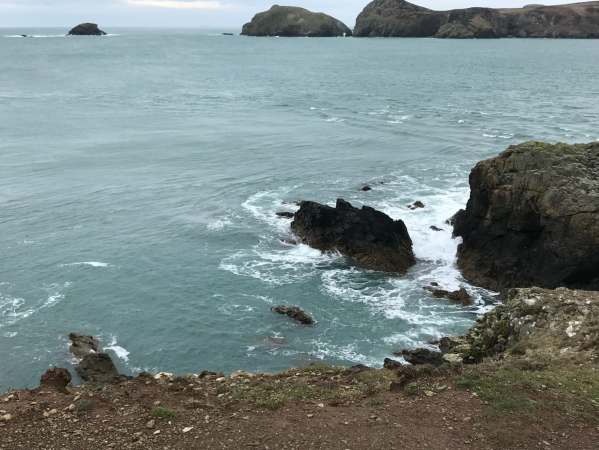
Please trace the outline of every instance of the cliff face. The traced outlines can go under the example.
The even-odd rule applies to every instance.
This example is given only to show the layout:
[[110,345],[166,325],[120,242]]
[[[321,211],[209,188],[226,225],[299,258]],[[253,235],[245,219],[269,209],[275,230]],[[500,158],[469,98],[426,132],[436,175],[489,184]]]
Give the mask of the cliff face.
[[412,4],[404,0],[375,0],[366,7],[358,17],[353,35],[360,37],[427,37],[450,38],[490,38],[513,37],[556,38],[599,38],[599,2],[591,2],[554,6],[532,5],[523,8],[511,9],[471,8],[446,11],[435,11]]
[[352,32],[347,26],[340,21],[328,15],[321,13],[315,13],[302,8],[297,7],[281,6],[275,5],[269,10],[258,14],[248,23],[243,26],[241,35],[256,36],[310,37],[324,37],[351,36]]
[[458,265],[465,277],[480,285],[496,290],[513,287],[537,286],[550,288],[562,286],[599,290],[599,143],[571,145],[531,142],[511,147],[497,157],[477,163],[470,176],[471,194],[466,209],[459,212],[454,218],[454,234],[464,239],[458,250]]

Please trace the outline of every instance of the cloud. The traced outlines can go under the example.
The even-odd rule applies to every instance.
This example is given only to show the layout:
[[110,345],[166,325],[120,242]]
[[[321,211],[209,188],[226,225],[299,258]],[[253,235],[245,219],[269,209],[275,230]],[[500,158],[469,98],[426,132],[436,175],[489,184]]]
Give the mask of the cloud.
[[207,10],[220,10],[226,7],[218,1],[208,0],[127,0],[127,3],[134,6],[141,6],[175,9]]

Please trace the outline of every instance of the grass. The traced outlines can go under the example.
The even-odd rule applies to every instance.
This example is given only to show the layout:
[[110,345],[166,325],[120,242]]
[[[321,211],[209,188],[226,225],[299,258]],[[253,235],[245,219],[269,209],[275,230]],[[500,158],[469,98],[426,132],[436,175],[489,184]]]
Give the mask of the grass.
[[176,412],[173,411],[165,407],[159,406],[154,408],[153,408],[151,412],[151,415],[156,418],[163,418],[161,419],[173,418],[176,416]]
[[498,414],[505,413],[526,413],[539,409],[554,410],[578,417],[599,417],[599,368],[591,365],[553,365],[527,370],[520,365],[509,364],[504,362],[501,367],[496,364],[483,364],[466,369],[456,380],[456,387],[474,392],[489,406],[490,412]]
[[317,401],[337,405],[365,398],[373,397],[377,394],[388,389],[391,381],[397,377],[393,372],[386,370],[368,370],[354,374],[347,374],[344,369],[336,368],[324,365],[313,365],[306,368],[297,370],[285,377],[278,377],[253,383],[243,384],[235,386],[232,392],[233,399],[249,402],[261,408],[275,410],[290,402],[299,401]]

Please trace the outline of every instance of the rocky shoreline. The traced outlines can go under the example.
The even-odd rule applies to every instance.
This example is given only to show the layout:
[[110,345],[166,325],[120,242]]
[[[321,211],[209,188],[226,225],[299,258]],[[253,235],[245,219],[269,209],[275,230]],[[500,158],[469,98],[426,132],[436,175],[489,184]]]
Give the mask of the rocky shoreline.
[[[503,303],[482,316],[464,336],[448,336],[423,348],[397,350],[394,358],[386,358],[381,370],[360,365],[349,368],[323,366],[294,369],[278,374],[216,373],[206,371],[179,377],[169,373],[141,374],[134,378],[120,374],[95,337],[70,333],[71,351],[78,361],[76,371],[85,384],[72,387],[72,376],[66,368],[51,368],[41,377],[39,389],[9,392],[0,406],[0,430],[18,433],[40,419],[52,425],[58,417],[78,433],[73,439],[80,442],[80,417],[102,408],[98,418],[133,407],[133,413],[141,411],[142,422],[134,421],[139,431],[122,441],[124,448],[181,445],[191,431],[210,422],[212,410],[224,415],[246,409],[255,413],[286,408],[290,415],[317,401],[317,409],[347,407],[355,416],[363,413],[366,403],[377,397],[383,403],[403,402],[415,396],[423,398],[411,406],[417,409],[427,404],[425,399],[445,395],[450,402],[466,401],[460,392],[470,389],[498,406],[513,394],[515,382],[521,391],[511,408],[517,408],[533,400],[543,405],[537,414],[551,416],[554,405],[540,393],[556,380],[551,398],[560,398],[570,417],[582,422],[585,432],[577,438],[582,449],[599,435],[599,324],[598,260],[599,144],[550,144],[531,142],[511,147],[497,157],[478,163],[470,175],[471,196],[466,209],[459,212],[453,220],[455,234],[463,238],[458,254],[458,265],[470,280],[503,290]],[[415,261],[406,224],[368,207],[359,209],[340,199],[335,208],[312,202],[300,202],[291,227],[300,240],[322,251],[339,251],[359,266],[403,274]],[[310,327],[318,322],[296,306],[279,305],[273,311]],[[424,287],[432,296],[464,304],[471,300],[465,290],[451,292],[434,285]],[[156,421],[174,419],[178,413],[193,421],[163,437]],[[183,395],[175,409],[160,409],[164,399],[170,399],[172,391]],[[544,382],[531,389],[529,371]],[[129,419],[106,417],[106,423],[119,423]],[[574,448],[571,439],[554,448]],[[378,414],[389,415],[389,410],[374,407]],[[558,428],[572,425],[562,417]],[[49,397],[60,409],[38,397]],[[237,412],[220,423],[229,424]],[[504,448],[493,443],[481,448]],[[28,448],[44,448],[39,441]],[[455,443],[441,448],[462,448]],[[206,444],[206,436],[193,435]],[[107,405],[99,409],[97,399]],[[582,380],[573,386],[568,380]],[[538,283],[547,287],[527,287]],[[469,408],[482,408],[467,402]],[[388,442],[381,448],[393,448]],[[192,415],[180,411],[191,409]]]

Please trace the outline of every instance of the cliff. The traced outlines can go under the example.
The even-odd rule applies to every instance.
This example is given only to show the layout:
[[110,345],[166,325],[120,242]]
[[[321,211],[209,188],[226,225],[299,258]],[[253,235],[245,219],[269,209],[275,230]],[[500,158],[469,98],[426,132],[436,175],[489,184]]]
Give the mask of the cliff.
[[358,17],[353,34],[359,37],[427,37],[450,38],[497,38],[506,37],[539,38],[599,38],[599,2],[588,2],[554,6],[530,5],[523,8],[502,9],[482,8],[472,8],[443,11],[432,10],[415,5],[404,0],[375,0],[367,6]]

